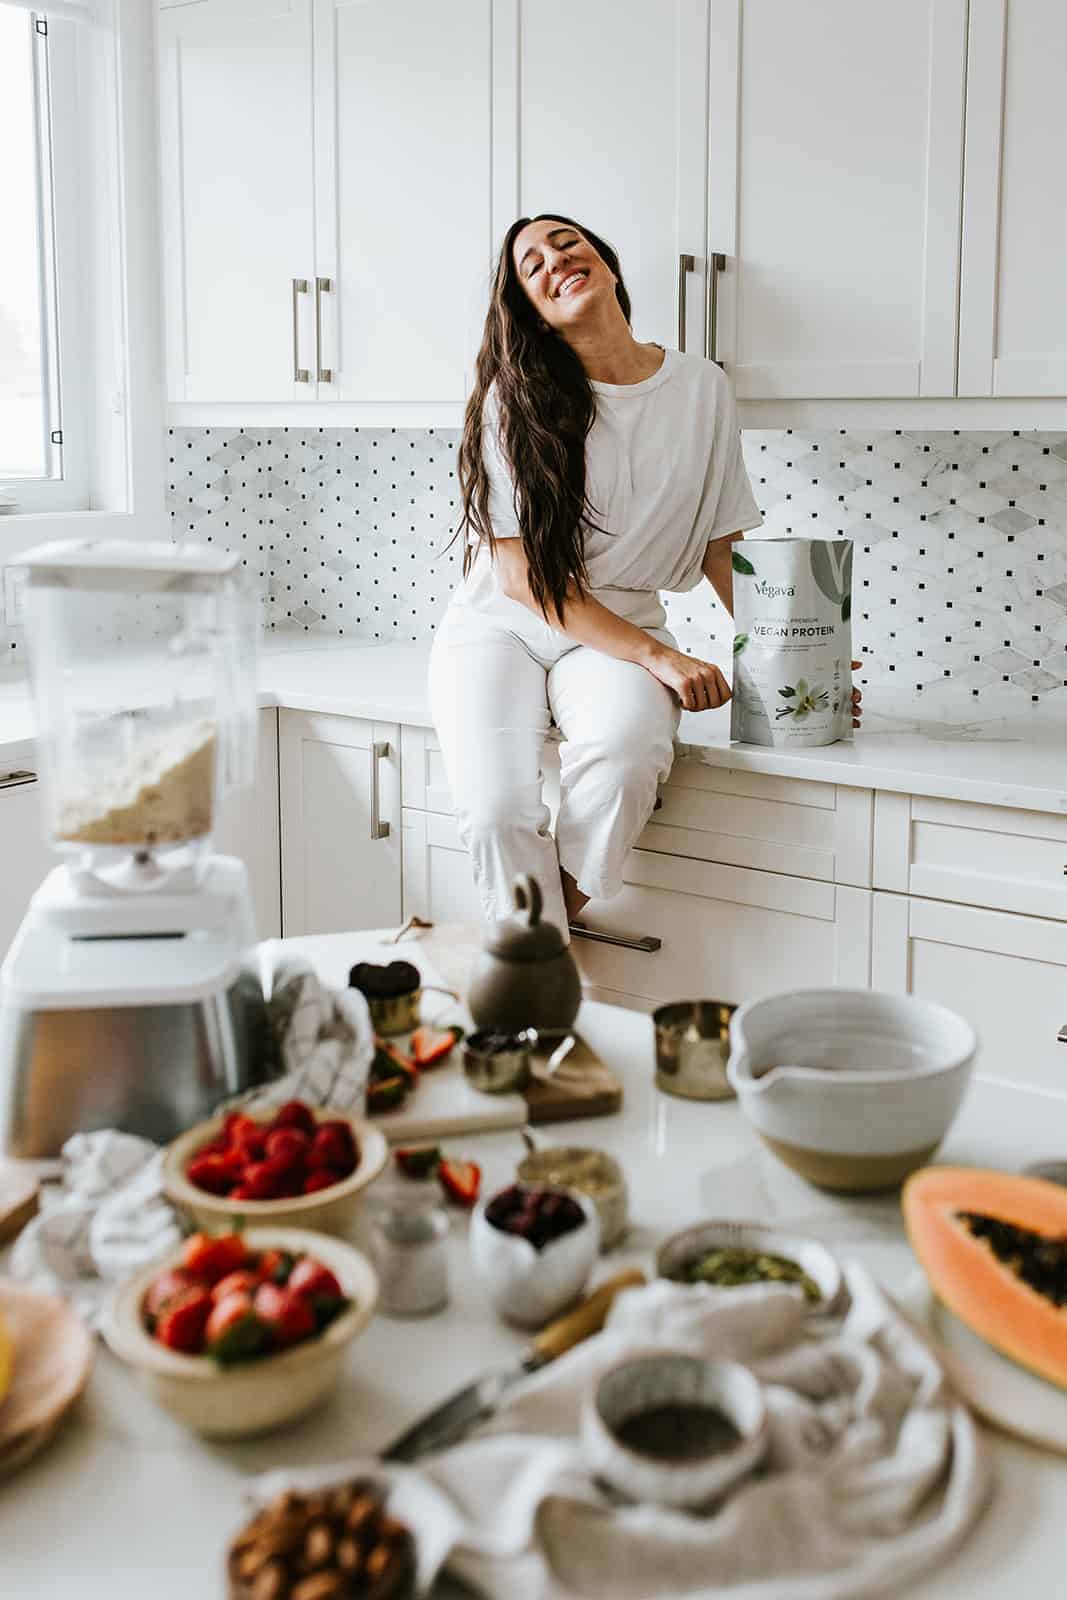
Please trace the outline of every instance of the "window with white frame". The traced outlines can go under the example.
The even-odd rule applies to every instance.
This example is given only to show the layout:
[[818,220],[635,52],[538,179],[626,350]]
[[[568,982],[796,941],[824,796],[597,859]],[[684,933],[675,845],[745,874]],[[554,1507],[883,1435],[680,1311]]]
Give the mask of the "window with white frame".
[[84,363],[79,359],[84,323],[84,285],[78,271],[77,97],[75,71],[76,27],[71,22],[28,7],[24,0],[0,0],[0,407],[0,511],[72,510],[86,505]]

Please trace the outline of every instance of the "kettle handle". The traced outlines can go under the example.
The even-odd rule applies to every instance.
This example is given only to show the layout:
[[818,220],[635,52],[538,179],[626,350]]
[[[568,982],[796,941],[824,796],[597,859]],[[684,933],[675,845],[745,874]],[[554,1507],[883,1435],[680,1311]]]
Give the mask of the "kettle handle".
[[523,874],[516,877],[513,892],[517,911],[527,910],[527,925],[533,927],[539,922],[543,904],[543,897],[537,880],[529,874]]

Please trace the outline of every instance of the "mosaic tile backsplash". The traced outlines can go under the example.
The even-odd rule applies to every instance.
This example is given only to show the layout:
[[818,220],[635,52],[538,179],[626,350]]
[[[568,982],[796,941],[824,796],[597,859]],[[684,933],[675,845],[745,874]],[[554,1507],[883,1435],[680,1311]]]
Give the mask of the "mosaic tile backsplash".
[[[1067,722],[1067,433],[847,431],[745,431],[742,446],[767,535],[849,536],[855,543],[854,641],[872,703],[937,722],[987,721],[1021,712]],[[446,548],[458,516],[457,432],[436,430],[240,430],[175,429],[170,436],[169,506],[175,539],[191,537],[238,548],[262,596],[265,626],[275,633],[395,642],[428,641],[460,572],[459,544]],[[667,600],[670,624],[683,648],[725,664],[730,656],[731,627],[708,585]]]

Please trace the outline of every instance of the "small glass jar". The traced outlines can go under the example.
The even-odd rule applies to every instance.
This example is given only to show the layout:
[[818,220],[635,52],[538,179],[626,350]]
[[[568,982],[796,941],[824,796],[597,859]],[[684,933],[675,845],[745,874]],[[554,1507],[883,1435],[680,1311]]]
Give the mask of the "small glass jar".
[[379,1203],[371,1225],[370,1243],[372,1257],[379,1276],[382,1310],[393,1316],[427,1316],[448,1304],[448,1246],[449,1220],[442,1207],[429,1196],[392,1194]]

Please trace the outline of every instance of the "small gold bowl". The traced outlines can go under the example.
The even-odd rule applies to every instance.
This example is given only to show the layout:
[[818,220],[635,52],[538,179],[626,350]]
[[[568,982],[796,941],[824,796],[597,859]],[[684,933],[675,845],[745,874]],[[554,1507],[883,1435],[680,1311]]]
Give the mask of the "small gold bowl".
[[729,1024],[737,1005],[714,1000],[673,1002],[659,1007],[652,1014],[655,1034],[656,1086],[666,1092],[688,1098],[714,1100],[734,1097],[735,1092],[728,1080],[726,1070],[729,1053]]

